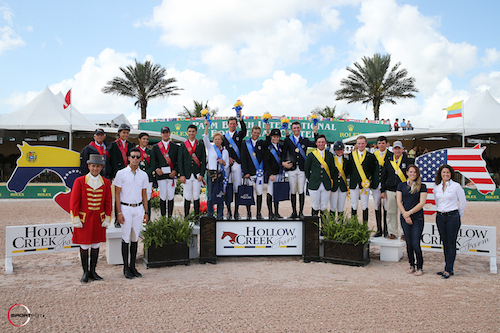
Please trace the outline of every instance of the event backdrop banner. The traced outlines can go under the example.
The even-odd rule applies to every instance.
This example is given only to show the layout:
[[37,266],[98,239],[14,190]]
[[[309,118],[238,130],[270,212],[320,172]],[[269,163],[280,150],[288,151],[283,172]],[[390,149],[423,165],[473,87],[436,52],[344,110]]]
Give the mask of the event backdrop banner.
[[302,255],[303,235],[303,221],[253,221],[228,222],[221,221],[216,223],[216,256],[239,256],[262,255]]
[[[318,126],[318,132],[325,135],[328,141],[332,142],[363,133],[368,133],[389,131],[389,124],[380,124],[380,121],[356,120],[346,119],[332,120],[330,117],[319,121]],[[187,125],[194,124],[198,126],[198,137],[204,132],[204,118],[170,118],[168,119],[151,119],[139,120],[139,130],[160,131],[163,126],[168,126],[172,134],[187,138]],[[305,117],[289,117],[290,123],[297,121],[301,123],[302,127],[301,136],[313,139],[313,122]],[[251,117],[243,117],[247,128],[247,137],[250,137],[250,132],[253,126],[258,126],[262,128],[261,138],[265,138],[265,125],[262,120],[262,117]],[[210,133],[211,137],[215,131],[227,131],[228,127],[227,122],[228,117],[212,117],[212,123]],[[270,129],[281,128],[281,117],[274,117],[269,120]],[[281,134],[284,136],[284,129]]]
[[28,184],[25,189],[21,192],[17,193],[13,191],[9,191],[6,186],[0,186],[0,198],[3,199],[9,198],[34,199],[42,199],[53,198],[57,193],[64,192],[68,191],[67,187],[63,185],[55,185],[45,183],[47,184],[35,185]]

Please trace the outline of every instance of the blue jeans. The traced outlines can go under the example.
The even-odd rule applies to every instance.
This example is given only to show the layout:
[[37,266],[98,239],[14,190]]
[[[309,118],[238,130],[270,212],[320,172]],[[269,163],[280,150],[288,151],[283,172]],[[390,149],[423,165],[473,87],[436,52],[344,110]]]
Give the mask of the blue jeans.
[[437,212],[436,222],[437,226],[443,246],[444,251],[445,263],[445,271],[450,273],[454,271],[454,263],[456,256],[456,246],[457,236],[461,225],[461,221],[460,216],[458,211],[457,211],[448,215],[443,215]]
[[412,267],[415,266],[415,258],[416,260],[416,265],[417,269],[422,269],[423,265],[423,256],[420,244],[424,226],[424,219],[423,214],[417,215],[412,215],[411,217],[413,224],[411,225],[407,224],[402,215],[400,218],[401,225],[403,230],[406,242],[407,251],[409,262]]
[[[214,185],[215,181],[214,181],[207,175],[207,213],[209,216],[213,216],[214,211],[213,207],[212,192]],[[222,220],[223,216],[223,210],[224,206],[223,204],[219,204],[218,206],[217,204],[217,218]]]

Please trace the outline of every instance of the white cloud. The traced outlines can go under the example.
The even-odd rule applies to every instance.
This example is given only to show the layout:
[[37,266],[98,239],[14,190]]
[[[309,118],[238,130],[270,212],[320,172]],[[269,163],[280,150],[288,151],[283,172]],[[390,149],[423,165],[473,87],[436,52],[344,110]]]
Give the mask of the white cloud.
[[0,9],[0,13],[4,20],[6,21],[7,25],[0,27],[0,54],[7,50],[26,45],[23,40],[12,27],[14,14],[11,9],[7,6],[2,6]]
[[[309,46],[315,42],[316,33],[320,27],[335,31],[340,25],[339,12],[331,7],[341,2],[334,3],[322,0],[310,1],[290,0],[274,1],[258,0],[254,1],[234,0],[204,1],[200,0],[182,1],[164,0],[161,5],[154,8],[153,17],[145,25],[161,28],[163,33],[160,39],[163,43],[184,48],[193,48],[200,51],[201,62],[207,65],[212,72],[229,72],[233,77],[246,78],[259,78],[268,76],[277,68],[298,62],[303,54],[307,52]],[[311,14],[321,18],[318,24],[304,24],[301,20],[304,14]]]
[[477,47],[464,42],[460,43],[453,43],[449,41],[436,30],[439,24],[439,19],[424,16],[419,12],[417,7],[408,5],[399,5],[393,0],[370,0],[362,3],[358,18],[364,25],[355,33],[355,47],[354,56],[358,58],[365,55],[372,55],[382,48],[383,52],[390,53],[393,63],[402,62],[402,67],[408,69],[409,75],[416,78],[416,84],[423,94],[431,94],[439,83],[450,74],[462,74],[476,65]]
[[488,66],[493,64],[499,61],[500,59],[500,51],[496,51],[498,50],[495,48],[490,48],[485,50],[485,57],[480,60],[483,62],[483,65]]
[[475,88],[475,92],[476,91],[490,90],[491,95],[499,101],[500,101],[500,71],[493,71],[489,73],[482,73],[478,75],[471,80],[471,86]]

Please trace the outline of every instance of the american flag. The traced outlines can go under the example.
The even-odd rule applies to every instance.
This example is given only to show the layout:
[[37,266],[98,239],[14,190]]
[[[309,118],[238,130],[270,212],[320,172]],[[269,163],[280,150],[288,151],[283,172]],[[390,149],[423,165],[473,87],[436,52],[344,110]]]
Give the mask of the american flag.
[[428,194],[424,214],[429,215],[436,213],[436,209],[433,191],[435,184],[435,176],[438,169],[442,164],[449,164],[455,171],[460,173],[474,183],[480,193],[485,194],[495,191],[496,186],[486,168],[486,163],[481,156],[486,147],[482,147],[478,144],[473,148],[451,148],[434,151],[423,155],[417,158],[415,162],[416,166],[420,168],[422,183],[426,184]]

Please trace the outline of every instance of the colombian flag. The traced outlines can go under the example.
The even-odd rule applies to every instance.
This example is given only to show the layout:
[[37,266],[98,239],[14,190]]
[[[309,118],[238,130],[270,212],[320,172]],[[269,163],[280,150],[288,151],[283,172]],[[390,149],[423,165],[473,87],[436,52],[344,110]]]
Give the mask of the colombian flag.
[[446,108],[447,112],[447,119],[451,118],[462,117],[462,101],[454,103],[451,107]]

